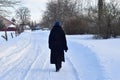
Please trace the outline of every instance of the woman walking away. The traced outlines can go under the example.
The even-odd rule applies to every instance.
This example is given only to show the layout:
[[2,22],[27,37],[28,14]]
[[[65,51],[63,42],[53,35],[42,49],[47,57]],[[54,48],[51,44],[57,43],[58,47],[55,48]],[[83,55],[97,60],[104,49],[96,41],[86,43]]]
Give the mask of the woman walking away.
[[65,34],[61,26],[59,21],[56,21],[51,31],[50,30],[49,41],[49,47],[51,51],[50,59],[50,63],[53,64],[55,64],[56,70],[57,73],[61,68],[62,66],[62,62],[65,62],[64,51],[67,52],[68,49],[66,39]]

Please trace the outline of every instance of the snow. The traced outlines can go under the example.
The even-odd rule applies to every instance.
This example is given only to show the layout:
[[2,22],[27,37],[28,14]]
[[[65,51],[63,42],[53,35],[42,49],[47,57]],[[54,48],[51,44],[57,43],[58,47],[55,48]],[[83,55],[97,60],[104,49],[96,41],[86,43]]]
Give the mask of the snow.
[[7,27],[17,28],[16,27],[16,26],[12,24]]
[[[12,33],[14,38],[16,36],[15,31],[7,31],[8,39],[8,40],[12,39],[12,37],[11,35]],[[5,39],[1,37],[1,36],[5,36],[5,31],[0,31],[0,40],[0,44],[6,41],[5,40]]]
[[[37,31],[30,32],[32,31],[26,31],[17,37],[11,38],[7,42],[2,38],[0,38],[0,80],[119,80],[120,78],[119,73],[120,75],[120,69],[119,71],[120,63],[120,56],[119,52],[120,44],[120,38],[112,39],[103,39],[98,40],[92,39],[93,35],[67,35],[67,39],[68,47],[69,49],[67,53],[65,53],[65,63],[62,63],[63,67],[62,68],[59,72],[55,72],[55,66],[52,64],[50,64],[50,51],[48,47],[48,41],[49,31],[43,31],[37,30]],[[3,34],[4,33],[0,33],[2,36]]]

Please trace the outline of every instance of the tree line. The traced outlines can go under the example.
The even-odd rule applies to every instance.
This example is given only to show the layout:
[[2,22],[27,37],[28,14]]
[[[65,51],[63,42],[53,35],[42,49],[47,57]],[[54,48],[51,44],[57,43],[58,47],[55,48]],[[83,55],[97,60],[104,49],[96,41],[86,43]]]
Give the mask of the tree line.
[[[39,23],[42,28],[47,28],[51,29],[53,25],[54,21],[59,20],[62,24],[63,29],[65,30],[66,34],[86,34],[95,34],[95,38],[105,38],[116,37],[120,35],[120,2],[117,0],[79,0],[49,0],[47,4],[46,9],[43,14],[41,22]],[[36,22],[30,21],[30,10],[26,7],[21,7],[16,10],[16,19],[13,21],[18,21],[16,27],[17,25],[17,28],[20,33],[24,31],[24,25],[29,25],[33,30],[36,25],[37,25]],[[9,9],[7,8],[11,7],[13,8],[20,3],[20,0],[0,0],[0,15],[4,15],[5,16],[9,13]],[[4,24],[3,26],[2,21],[0,21],[0,28],[3,28]]]
[[118,37],[116,36],[120,35],[120,6],[119,1],[115,0],[114,1],[112,0],[108,1],[102,0],[94,1],[96,0],[50,0],[47,4],[46,10],[43,15],[42,21],[40,23],[41,26],[47,28],[51,29],[55,20],[59,20],[62,24],[63,29],[65,30],[66,34],[86,34],[86,33],[90,34],[94,34],[96,35],[95,38],[103,38]]

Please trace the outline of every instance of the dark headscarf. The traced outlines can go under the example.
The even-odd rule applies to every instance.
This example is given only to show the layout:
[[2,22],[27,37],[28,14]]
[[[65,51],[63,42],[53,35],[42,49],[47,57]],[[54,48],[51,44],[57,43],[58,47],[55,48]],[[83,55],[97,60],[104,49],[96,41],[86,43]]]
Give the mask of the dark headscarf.
[[54,27],[61,27],[60,23],[61,22],[57,21],[54,23]]

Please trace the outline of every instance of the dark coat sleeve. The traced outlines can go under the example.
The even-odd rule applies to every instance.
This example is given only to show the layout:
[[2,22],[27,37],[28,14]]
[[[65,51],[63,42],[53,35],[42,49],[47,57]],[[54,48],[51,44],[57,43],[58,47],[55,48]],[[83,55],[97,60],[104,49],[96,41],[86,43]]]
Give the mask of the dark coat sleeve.
[[49,48],[52,49],[54,48],[54,34],[53,29],[52,29],[49,36]]

